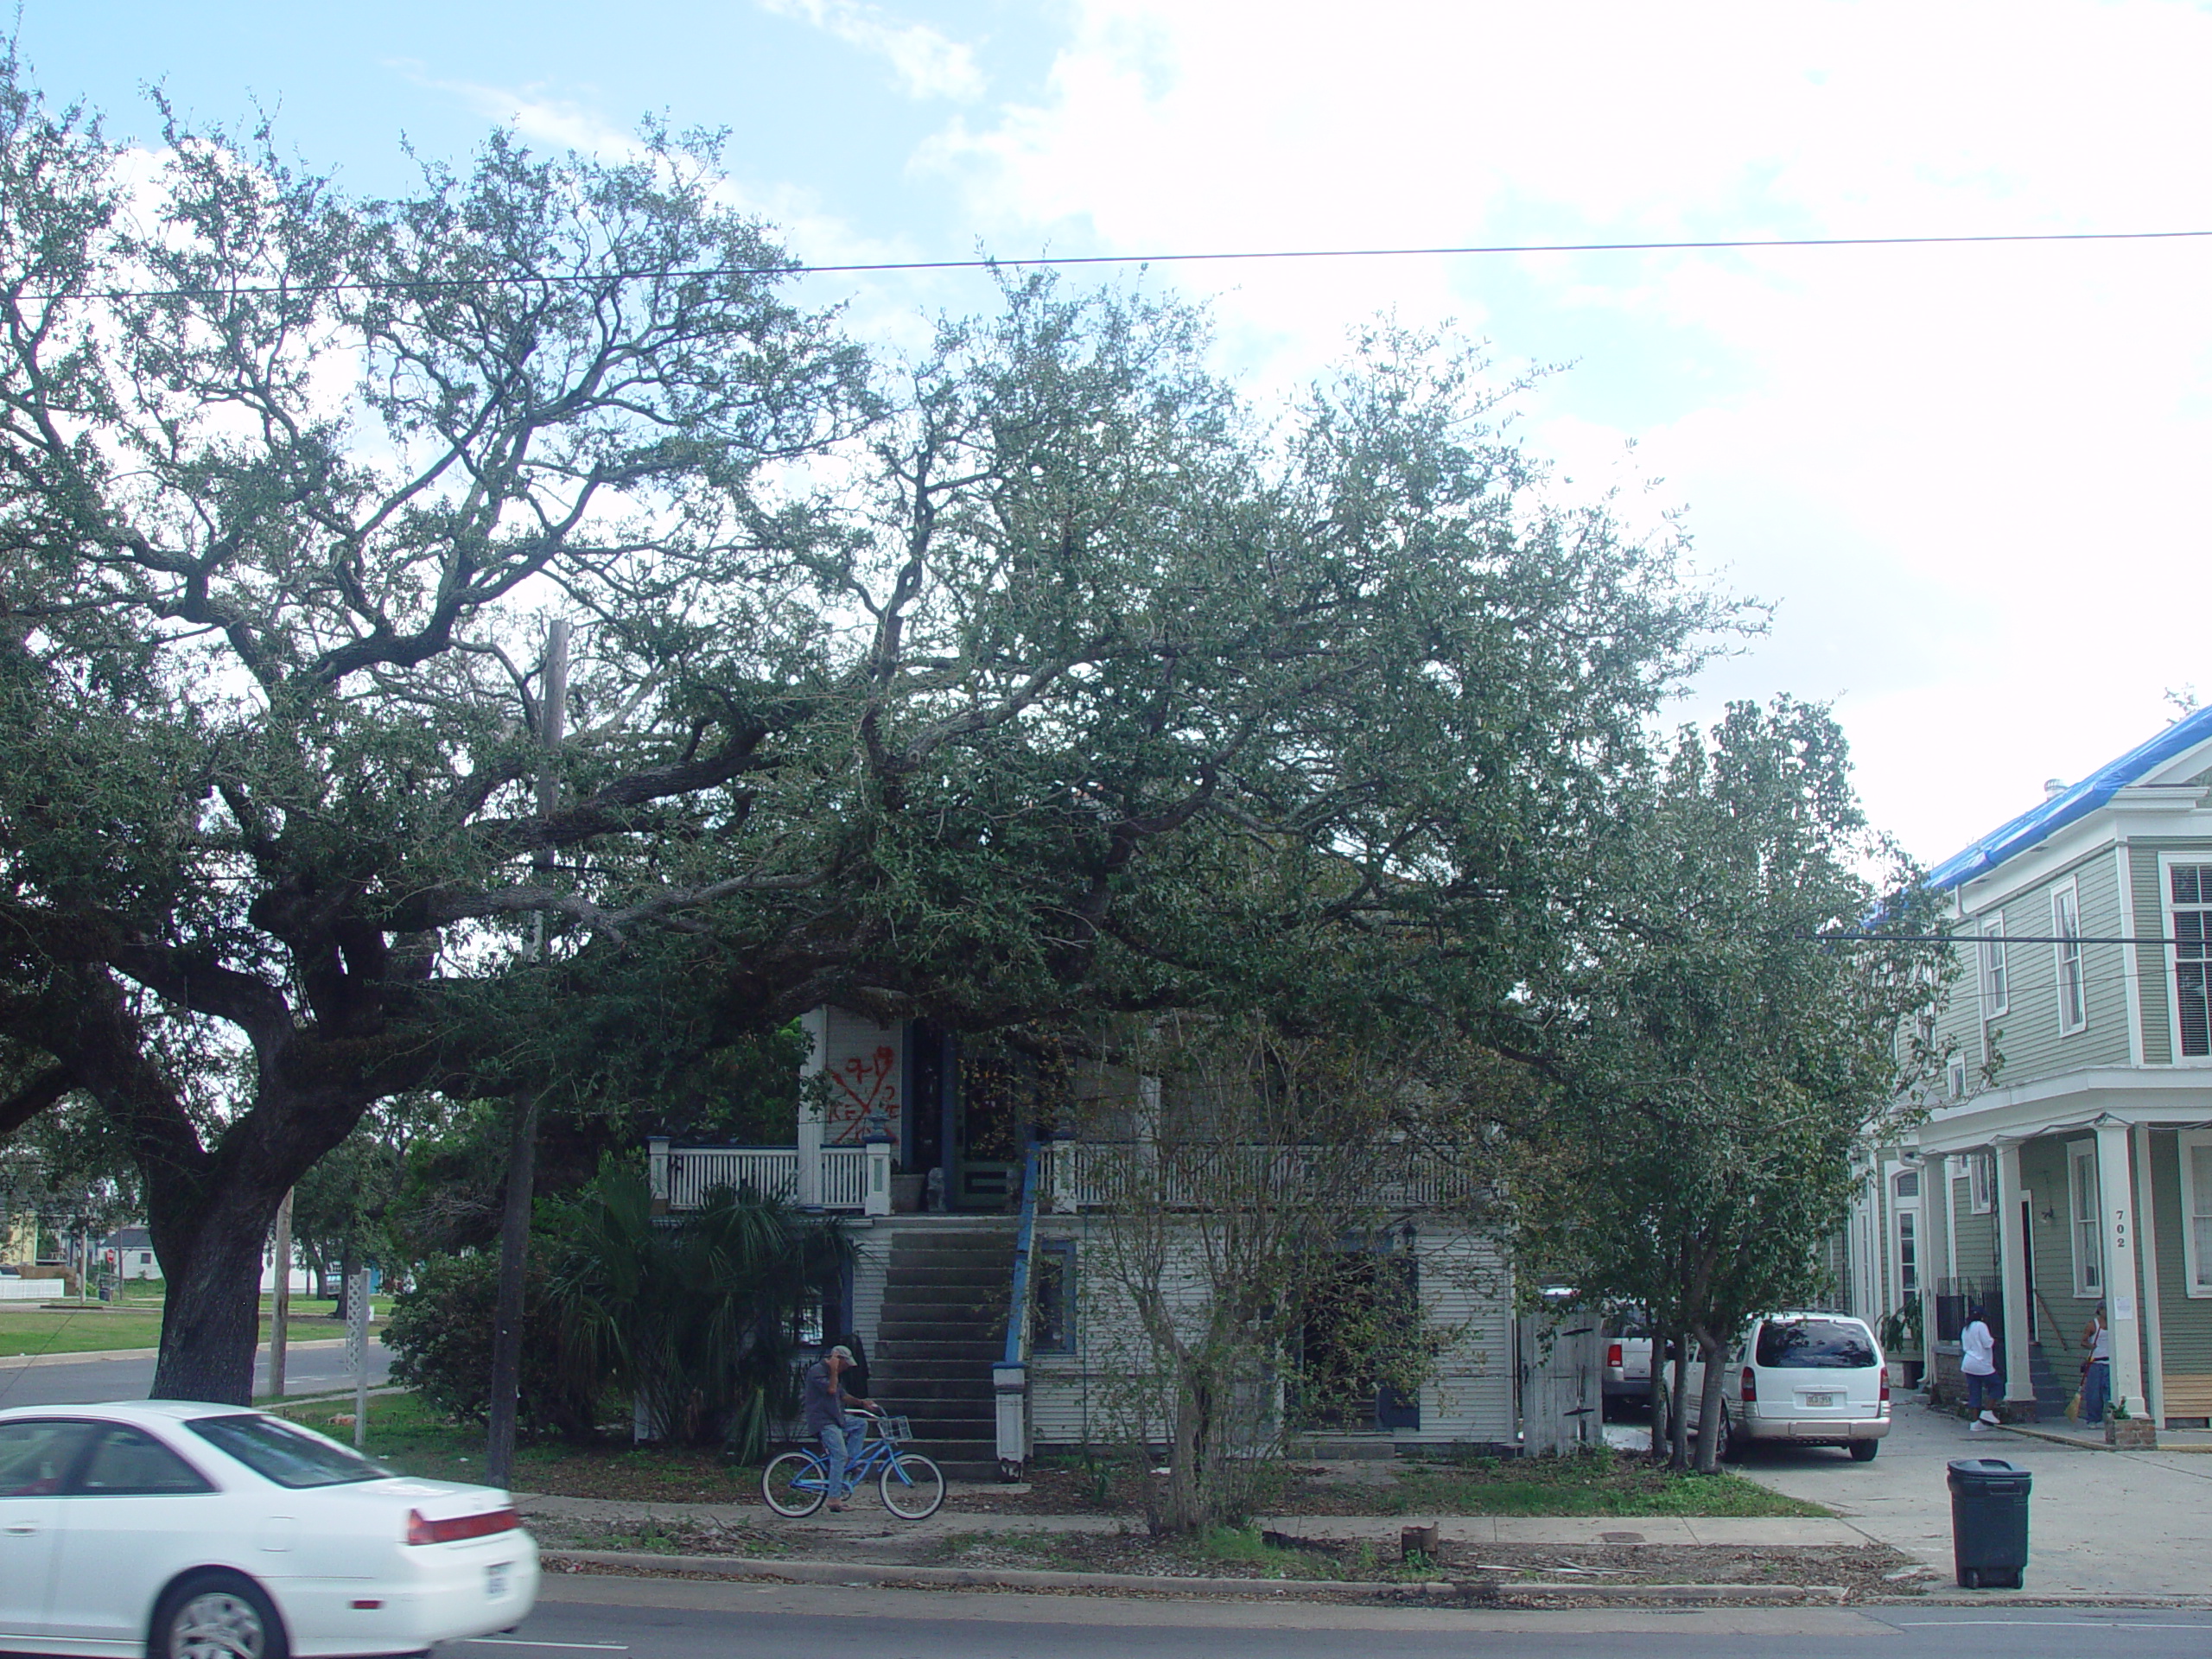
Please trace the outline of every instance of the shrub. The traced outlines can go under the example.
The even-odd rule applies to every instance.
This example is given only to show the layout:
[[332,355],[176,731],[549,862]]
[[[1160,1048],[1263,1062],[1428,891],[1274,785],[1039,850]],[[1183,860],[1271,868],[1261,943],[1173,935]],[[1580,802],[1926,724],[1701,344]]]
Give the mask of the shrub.
[[[431,1257],[418,1271],[410,1287],[395,1296],[384,1342],[393,1353],[392,1381],[415,1389],[433,1408],[458,1421],[483,1421],[488,1404],[498,1258],[485,1252]],[[524,1434],[586,1438],[594,1431],[608,1377],[563,1342],[559,1320],[548,1300],[543,1269],[531,1272],[526,1283],[524,1332],[518,1406],[518,1425]]]

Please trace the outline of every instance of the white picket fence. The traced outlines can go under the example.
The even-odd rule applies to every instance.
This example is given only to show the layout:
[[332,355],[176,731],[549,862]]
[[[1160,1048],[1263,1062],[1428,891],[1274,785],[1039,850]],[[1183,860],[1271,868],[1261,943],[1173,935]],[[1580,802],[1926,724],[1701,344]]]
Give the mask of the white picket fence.
[[66,1281],[60,1279],[35,1279],[0,1277],[0,1301],[26,1300],[39,1301],[61,1299],[66,1294]]

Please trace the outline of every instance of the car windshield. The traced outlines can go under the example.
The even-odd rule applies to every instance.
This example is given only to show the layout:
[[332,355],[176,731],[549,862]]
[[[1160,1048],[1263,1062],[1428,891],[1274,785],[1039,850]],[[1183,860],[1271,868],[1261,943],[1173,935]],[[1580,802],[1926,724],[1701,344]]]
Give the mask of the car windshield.
[[1760,1328],[1756,1351],[1756,1363],[1762,1367],[1802,1369],[1867,1369],[1878,1363],[1874,1347],[1866,1329],[1854,1322],[1815,1319],[1767,1322]]
[[194,1419],[188,1425],[195,1433],[271,1482],[288,1488],[301,1489],[360,1482],[385,1478],[387,1470],[327,1439],[255,1413]]

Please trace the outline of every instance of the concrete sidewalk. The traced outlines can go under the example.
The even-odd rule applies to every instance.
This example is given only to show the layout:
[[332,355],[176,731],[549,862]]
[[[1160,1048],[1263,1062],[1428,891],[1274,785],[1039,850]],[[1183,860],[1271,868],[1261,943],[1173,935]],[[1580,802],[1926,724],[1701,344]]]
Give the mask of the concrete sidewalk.
[[1894,1428],[1874,1462],[1856,1464],[1838,1450],[1758,1447],[1740,1468],[1745,1476],[1782,1493],[1827,1505],[1872,1541],[1885,1543],[1951,1577],[1951,1520],[1946,1465],[1952,1459],[1993,1457],[2023,1467],[2033,1473],[2026,1592],[2037,1597],[2203,1595],[2212,1584],[2212,1458],[2181,1449],[2124,1452],[2005,1429],[1973,1433],[1957,1419],[1928,1410],[1914,1395],[1898,1395]]

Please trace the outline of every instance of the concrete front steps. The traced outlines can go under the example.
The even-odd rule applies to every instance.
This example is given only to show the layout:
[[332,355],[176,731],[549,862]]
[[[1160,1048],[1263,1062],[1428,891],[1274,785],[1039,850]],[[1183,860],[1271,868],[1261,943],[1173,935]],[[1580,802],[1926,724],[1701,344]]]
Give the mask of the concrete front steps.
[[891,1243],[882,1313],[871,1362],[873,1395],[913,1424],[917,1448],[934,1459],[950,1478],[986,1480],[998,1475],[992,1365],[1001,1357],[1016,1234],[1014,1219],[948,1217],[938,1225],[901,1228]]

